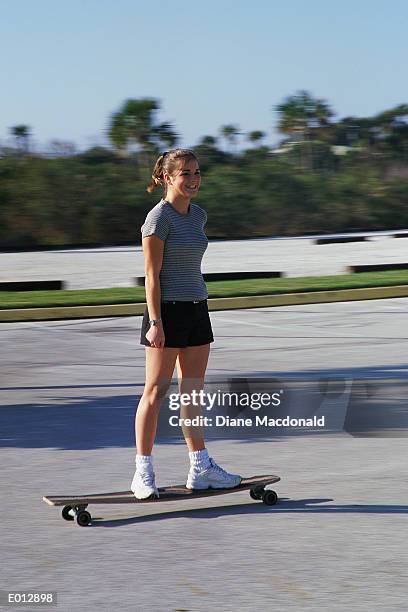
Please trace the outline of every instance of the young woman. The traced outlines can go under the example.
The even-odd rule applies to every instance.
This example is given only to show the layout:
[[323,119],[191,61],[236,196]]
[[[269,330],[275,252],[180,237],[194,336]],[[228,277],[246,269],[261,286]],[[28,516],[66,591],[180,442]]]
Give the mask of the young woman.
[[[196,156],[191,150],[175,149],[161,155],[156,162],[148,191],[152,192],[157,184],[164,188],[164,197],[148,214],[142,229],[142,240],[145,263],[145,281],[147,308],[144,315],[141,332],[141,343],[145,346],[146,364],[146,379],[144,391],[137,409],[135,424],[136,440],[136,469],[131,488],[138,500],[158,496],[152,461],[152,452],[157,426],[160,405],[170,385],[175,365],[177,369],[180,393],[190,393],[202,390],[209,355],[210,343],[214,341],[207,305],[207,291],[201,272],[201,261],[208,244],[204,231],[207,216],[204,210],[190,201],[198,192],[201,181],[199,166]],[[182,427],[188,448],[191,464],[186,486],[191,489],[230,488],[237,486],[241,480],[241,476],[228,473],[216,464],[207,451],[202,430],[197,427]],[[200,407],[192,405],[182,407],[180,415],[183,419],[201,414]]]

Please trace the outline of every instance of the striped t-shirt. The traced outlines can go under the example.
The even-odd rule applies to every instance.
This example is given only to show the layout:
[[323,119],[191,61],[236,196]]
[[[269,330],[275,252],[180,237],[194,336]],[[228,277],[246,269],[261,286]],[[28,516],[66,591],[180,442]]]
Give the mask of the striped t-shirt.
[[207,213],[199,206],[190,202],[188,213],[184,214],[180,213],[169,203],[162,199],[148,214],[142,227],[142,238],[154,235],[164,241],[163,261],[160,276],[161,297],[162,301],[191,301],[207,299],[208,294],[201,270],[201,262],[208,245],[208,240],[204,232],[204,226],[207,220]]

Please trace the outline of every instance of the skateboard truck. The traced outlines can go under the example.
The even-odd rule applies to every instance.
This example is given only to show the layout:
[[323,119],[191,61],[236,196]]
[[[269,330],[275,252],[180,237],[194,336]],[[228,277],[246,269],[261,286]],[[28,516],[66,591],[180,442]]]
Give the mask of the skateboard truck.
[[83,505],[78,505],[72,506],[68,505],[64,506],[62,512],[62,516],[65,520],[70,521],[76,520],[78,525],[83,526],[88,526],[91,522],[92,518],[90,513],[86,510],[88,503]]

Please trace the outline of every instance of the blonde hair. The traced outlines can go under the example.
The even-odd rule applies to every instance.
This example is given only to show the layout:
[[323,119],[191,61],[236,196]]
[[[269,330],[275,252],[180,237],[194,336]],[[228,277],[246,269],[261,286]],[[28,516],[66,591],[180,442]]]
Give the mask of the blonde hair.
[[157,186],[162,186],[165,196],[167,191],[167,185],[164,179],[164,173],[171,175],[178,169],[178,160],[194,160],[198,162],[198,160],[194,152],[188,149],[173,149],[160,155],[155,164],[152,175],[152,179],[147,187],[147,192],[152,193]]

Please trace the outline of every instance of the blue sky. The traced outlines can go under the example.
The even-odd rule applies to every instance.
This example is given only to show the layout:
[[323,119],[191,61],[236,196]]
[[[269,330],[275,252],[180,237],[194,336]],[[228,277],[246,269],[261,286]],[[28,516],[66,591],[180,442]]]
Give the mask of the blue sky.
[[81,148],[104,142],[109,118],[127,98],[153,97],[160,100],[163,108],[160,119],[174,123],[183,146],[194,146],[203,135],[216,135],[221,125],[234,122],[244,132],[259,129],[268,133],[267,143],[276,143],[279,137],[274,129],[277,117],[273,108],[287,96],[303,88],[328,101],[339,117],[349,115],[368,116],[407,101],[407,31],[408,4],[403,0],[343,0],[339,2],[316,0],[206,0],[201,2],[169,0],[1,0],[0,44],[2,87],[0,102],[0,144],[9,140],[9,127],[21,123],[31,126],[35,144],[43,149],[51,139],[73,141]]

